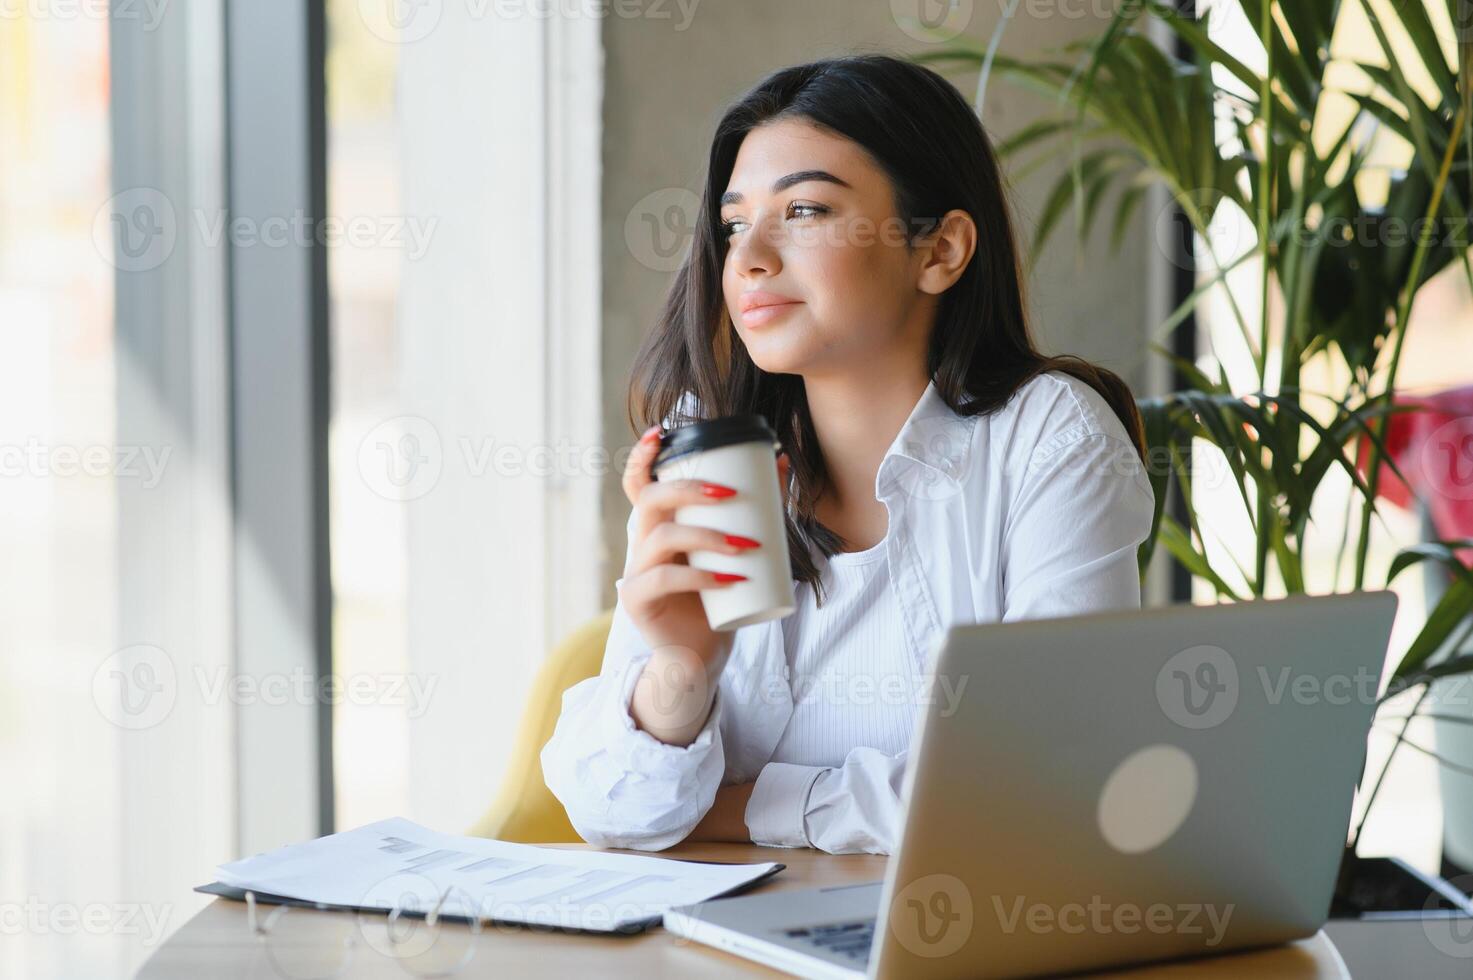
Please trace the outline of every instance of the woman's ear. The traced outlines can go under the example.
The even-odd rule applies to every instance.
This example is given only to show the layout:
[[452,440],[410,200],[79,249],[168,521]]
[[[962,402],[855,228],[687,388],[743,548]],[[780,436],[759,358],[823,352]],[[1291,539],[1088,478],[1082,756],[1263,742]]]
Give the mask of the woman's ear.
[[976,226],[970,214],[962,209],[953,209],[943,216],[936,228],[923,237],[917,245],[921,260],[917,285],[921,291],[932,294],[940,294],[952,286],[961,276],[975,252],[977,240]]

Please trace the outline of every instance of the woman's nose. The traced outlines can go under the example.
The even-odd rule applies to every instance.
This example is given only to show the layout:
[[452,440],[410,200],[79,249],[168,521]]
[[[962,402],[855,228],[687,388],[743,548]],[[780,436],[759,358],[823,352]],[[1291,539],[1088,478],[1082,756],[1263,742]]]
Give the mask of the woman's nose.
[[781,269],[781,261],[774,231],[768,223],[764,222],[752,226],[734,239],[729,258],[739,272],[745,275],[763,274],[776,275]]

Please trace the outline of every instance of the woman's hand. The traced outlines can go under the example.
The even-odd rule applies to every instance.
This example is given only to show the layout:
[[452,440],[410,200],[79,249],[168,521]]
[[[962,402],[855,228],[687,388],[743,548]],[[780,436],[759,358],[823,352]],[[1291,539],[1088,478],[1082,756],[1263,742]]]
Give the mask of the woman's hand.
[[674,521],[675,509],[692,505],[718,506],[736,493],[728,487],[688,480],[655,481],[649,471],[659,447],[658,426],[646,432],[629,457],[622,486],[636,513],[634,539],[631,543],[631,563],[624,576],[619,595],[629,615],[647,644],[656,649],[679,646],[696,652],[709,660],[716,652],[721,638],[710,628],[698,591],[722,587],[742,579],[691,567],[686,556],[690,550],[707,550],[735,554],[744,550],[717,530],[679,524]]
[[755,785],[751,782],[719,786],[712,807],[685,839],[687,841],[706,841],[751,843],[751,837],[745,821],[745,810]]
[[[637,514],[630,563],[619,590],[619,598],[640,634],[654,652],[636,686],[630,709],[635,724],[661,741],[686,746],[705,724],[722,667],[731,650],[731,632],[719,633],[711,629],[699,594],[700,590],[724,587],[743,578],[690,567],[686,554],[695,549],[737,554],[761,544],[706,528],[676,524],[674,510],[688,505],[719,505],[736,493],[728,487],[688,480],[655,481],[649,471],[659,448],[658,427],[653,427],[643,435],[628,459],[622,485]],[[779,475],[786,487],[786,458],[779,460]]]

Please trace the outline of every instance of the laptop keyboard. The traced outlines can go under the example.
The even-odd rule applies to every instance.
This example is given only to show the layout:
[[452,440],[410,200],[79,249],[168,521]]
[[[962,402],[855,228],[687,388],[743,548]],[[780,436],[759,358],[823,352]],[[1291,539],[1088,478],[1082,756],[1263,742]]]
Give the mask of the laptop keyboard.
[[867,963],[873,942],[876,922],[875,917],[863,920],[827,924],[782,930],[783,935],[841,956],[857,964]]

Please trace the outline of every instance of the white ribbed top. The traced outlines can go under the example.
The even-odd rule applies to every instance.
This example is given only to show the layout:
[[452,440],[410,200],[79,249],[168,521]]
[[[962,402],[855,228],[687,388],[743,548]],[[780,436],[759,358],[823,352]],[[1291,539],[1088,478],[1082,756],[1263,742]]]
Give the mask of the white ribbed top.
[[890,585],[885,539],[867,550],[830,556],[826,562],[817,551],[826,597],[823,608],[817,608],[813,589],[806,582],[795,585],[796,611],[781,622],[795,709],[770,760],[807,766],[840,767],[851,749],[864,745],[892,755],[908,749],[917,708],[916,686],[899,617],[899,608]]

